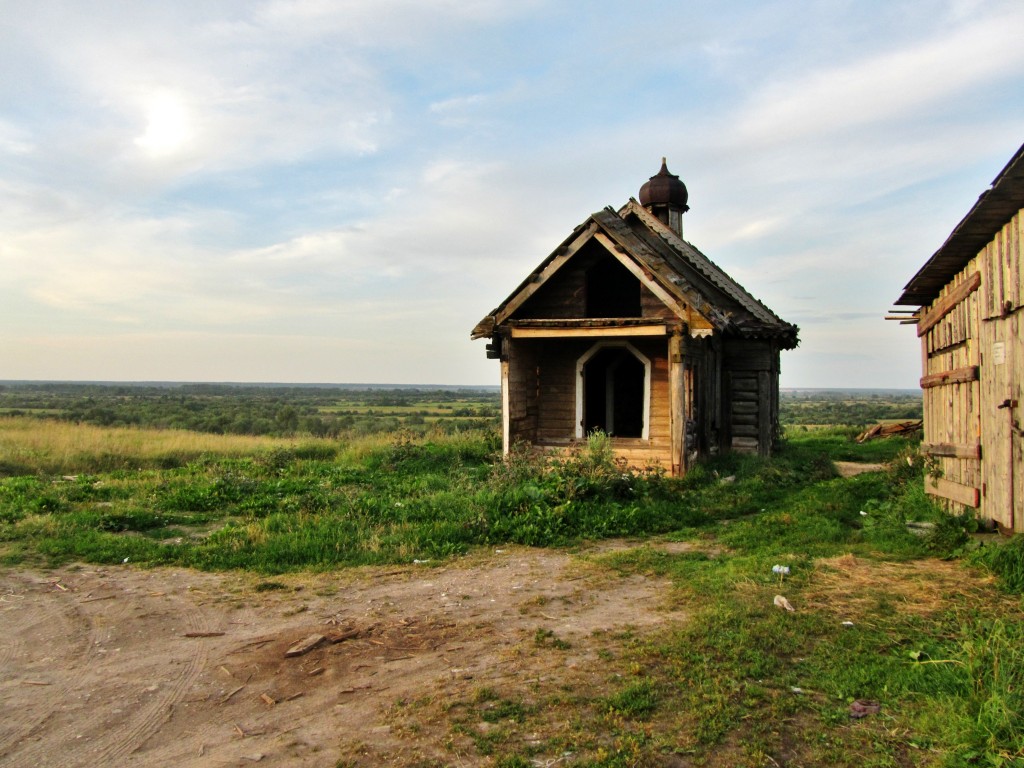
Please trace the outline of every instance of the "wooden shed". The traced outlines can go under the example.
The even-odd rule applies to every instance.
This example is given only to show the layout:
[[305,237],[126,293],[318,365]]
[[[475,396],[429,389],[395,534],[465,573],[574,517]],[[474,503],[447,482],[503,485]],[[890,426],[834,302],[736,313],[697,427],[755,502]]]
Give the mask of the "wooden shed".
[[1024,531],[1024,436],[1021,406],[1024,402],[1024,286],[1021,245],[1024,234],[1024,150],[1022,146],[941,246],[910,281],[896,304],[920,307],[913,317],[921,342],[924,436],[922,451],[935,460],[937,468],[925,480],[926,491],[944,499],[952,512],[974,509],[980,519],[995,521],[1003,531]]
[[607,208],[586,218],[517,288],[472,330],[472,339],[489,338],[488,357],[500,359],[504,450],[517,443],[560,451],[599,429],[610,436],[616,454],[635,466],[660,466],[678,476],[698,457],[730,449],[768,454],[778,435],[779,350],[796,347],[798,329],[777,316],[683,238],[683,213],[688,210],[686,186],[662,162],[662,170],[641,187],[638,201],[632,198],[618,210]]

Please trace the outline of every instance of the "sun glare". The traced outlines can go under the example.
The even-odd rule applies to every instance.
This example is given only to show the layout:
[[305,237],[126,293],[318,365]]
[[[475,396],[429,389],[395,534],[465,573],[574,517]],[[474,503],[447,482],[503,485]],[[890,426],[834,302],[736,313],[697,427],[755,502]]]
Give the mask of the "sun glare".
[[137,145],[154,155],[167,155],[179,149],[191,136],[187,112],[180,98],[168,93],[159,93],[151,96],[146,105],[146,115],[147,123],[145,132],[134,140]]

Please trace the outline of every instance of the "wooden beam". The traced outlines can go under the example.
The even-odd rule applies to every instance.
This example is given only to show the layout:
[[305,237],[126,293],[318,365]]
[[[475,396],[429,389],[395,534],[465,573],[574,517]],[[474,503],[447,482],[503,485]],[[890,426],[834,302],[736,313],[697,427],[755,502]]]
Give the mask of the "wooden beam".
[[591,237],[597,230],[597,224],[591,223],[589,227],[583,232],[567,247],[555,256],[539,274],[534,277],[533,281],[523,287],[495,316],[495,325],[501,324],[509,317],[571,258]]
[[940,478],[929,478],[925,480],[926,493],[943,498],[974,508],[979,507],[980,495],[979,489]]
[[920,387],[923,389],[949,384],[970,382],[978,379],[978,366],[969,366],[961,368],[955,369],[925,376],[920,379]]
[[922,315],[916,332],[919,337],[925,334],[967,297],[979,288],[981,283],[981,273],[976,271],[963,282],[954,287],[947,295],[938,300],[932,309],[926,312],[922,309]]
[[981,443],[967,444],[935,443],[931,444],[922,443],[920,447],[921,454],[928,456],[953,457],[968,459],[981,459]]
[[549,327],[545,328],[531,327],[511,327],[511,335],[512,339],[535,338],[599,337],[667,336],[668,328],[663,324],[657,325],[609,326],[566,327]]
[[594,239],[600,243],[644,285],[648,288],[681,319],[687,319],[687,311],[685,306],[679,303],[678,299],[667,291],[638,264],[631,258],[621,251],[620,247],[605,234],[599,231],[594,235]]

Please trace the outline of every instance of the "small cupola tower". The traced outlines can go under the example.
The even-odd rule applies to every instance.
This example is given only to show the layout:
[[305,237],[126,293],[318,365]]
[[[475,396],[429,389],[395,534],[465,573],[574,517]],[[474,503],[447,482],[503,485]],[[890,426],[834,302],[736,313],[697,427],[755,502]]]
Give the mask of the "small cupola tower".
[[671,174],[667,168],[666,160],[663,156],[661,170],[649,179],[639,190],[639,202],[665,224],[682,237],[683,233],[682,214],[689,210],[687,188],[677,175]]

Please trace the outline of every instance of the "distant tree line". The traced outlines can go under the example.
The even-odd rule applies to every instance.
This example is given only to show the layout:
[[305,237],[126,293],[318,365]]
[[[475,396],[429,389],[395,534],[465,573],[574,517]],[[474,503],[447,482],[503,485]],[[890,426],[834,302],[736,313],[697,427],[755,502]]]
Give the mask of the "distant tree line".
[[846,390],[797,390],[780,392],[780,421],[785,425],[848,425],[861,427],[887,420],[921,420],[923,412],[922,397],[919,391],[877,392],[866,392]]
[[180,429],[219,434],[290,436],[303,434],[321,437],[433,428],[445,431],[494,426],[500,421],[500,400],[497,391],[477,389],[368,389],[197,384],[185,385],[119,385],[44,383],[0,385],[0,414],[27,415],[105,426],[132,426],[161,429]]
[[[198,384],[81,384],[55,383],[9,383],[0,385],[0,414],[25,415],[106,426],[133,426],[162,429],[180,429],[221,434],[334,437],[406,430],[419,433],[431,428],[448,432],[470,428],[494,428],[500,424],[500,393],[495,389],[370,388],[260,385]],[[861,427],[884,420],[921,419],[922,399],[917,391],[783,390],[780,395],[780,420],[785,425],[849,425]]]

